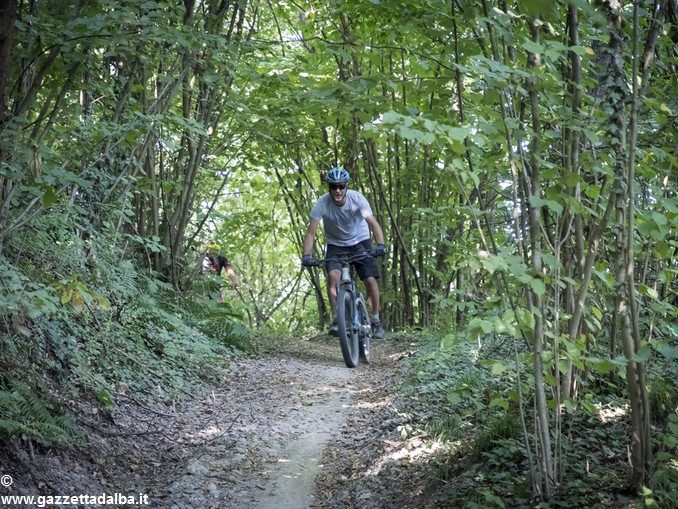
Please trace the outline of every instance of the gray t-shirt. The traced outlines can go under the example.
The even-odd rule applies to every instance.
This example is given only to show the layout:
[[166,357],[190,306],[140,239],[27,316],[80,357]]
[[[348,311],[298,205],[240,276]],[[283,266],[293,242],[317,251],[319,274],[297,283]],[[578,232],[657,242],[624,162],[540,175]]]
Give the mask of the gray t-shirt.
[[322,218],[326,243],[339,246],[352,246],[370,238],[369,228],[365,218],[373,214],[366,198],[359,192],[352,190],[347,190],[344,205],[340,207],[334,204],[329,193],[324,194],[315,205],[310,214],[311,218],[320,221]]

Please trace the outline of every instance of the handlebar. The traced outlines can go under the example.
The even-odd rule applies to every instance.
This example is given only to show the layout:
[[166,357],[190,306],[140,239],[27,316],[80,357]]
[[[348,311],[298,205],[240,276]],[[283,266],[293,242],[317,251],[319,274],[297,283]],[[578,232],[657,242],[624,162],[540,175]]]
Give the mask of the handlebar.
[[364,252],[349,256],[345,256],[330,258],[321,259],[317,260],[318,264],[315,266],[325,265],[325,266],[331,263],[339,263],[343,265],[368,257],[372,257],[372,254],[366,251]]
[[345,265],[367,257],[371,257],[375,258],[378,256],[383,256],[384,252],[382,247],[382,252],[375,256],[374,252],[366,251],[352,255],[347,255],[335,257],[333,258],[317,259],[311,255],[305,255],[302,259],[302,265],[309,267],[325,265],[326,266],[330,263],[337,263]]
[[311,259],[314,263],[305,266],[309,267],[317,267],[322,265],[327,266],[331,263],[339,263],[342,265],[347,265],[356,261],[361,260],[368,257],[372,257],[372,253],[365,251],[365,252],[352,255],[348,256],[341,256],[330,258],[324,258],[319,260],[316,258]]

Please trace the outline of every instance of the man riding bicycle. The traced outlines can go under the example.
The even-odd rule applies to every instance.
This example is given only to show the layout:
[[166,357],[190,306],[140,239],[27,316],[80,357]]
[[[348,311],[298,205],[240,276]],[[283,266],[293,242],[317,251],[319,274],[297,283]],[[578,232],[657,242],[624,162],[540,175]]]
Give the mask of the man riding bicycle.
[[[371,323],[373,337],[379,339],[384,338],[384,331],[380,318],[380,291],[378,281],[379,273],[374,257],[384,256],[386,252],[383,231],[373,215],[367,199],[358,191],[346,189],[350,178],[349,172],[339,165],[331,169],[323,176],[329,187],[329,192],[321,196],[311,211],[309,225],[303,240],[303,249],[302,266],[309,267],[318,265],[318,261],[312,254],[316,230],[322,218],[327,246],[326,259],[365,254],[369,256],[357,258],[352,264],[365,285],[372,314]],[[336,284],[340,281],[341,271],[341,263],[330,261],[327,266],[327,290],[334,318],[329,333],[334,336],[339,335],[336,318],[337,296]],[[378,247],[371,249],[370,229],[375,238]]]
[[219,252],[217,244],[212,243],[208,245],[207,249],[203,253],[200,263],[200,267],[205,274],[213,274],[217,276],[213,281],[215,285],[218,280],[218,288],[215,288],[211,297],[220,302],[224,302],[224,297],[222,291],[222,270],[226,273],[233,289],[238,290],[239,286],[239,282],[236,274],[233,269],[232,265],[228,258]]

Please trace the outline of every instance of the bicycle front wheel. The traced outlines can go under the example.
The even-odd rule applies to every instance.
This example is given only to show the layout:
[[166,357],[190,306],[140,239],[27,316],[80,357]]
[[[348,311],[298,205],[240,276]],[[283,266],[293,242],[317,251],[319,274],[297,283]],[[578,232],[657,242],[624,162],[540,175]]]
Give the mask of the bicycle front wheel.
[[340,344],[343,357],[347,367],[352,368],[356,367],[359,362],[359,339],[357,330],[354,326],[353,319],[354,314],[353,312],[354,298],[352,293],[343,288],[339,288],[337,298],[337,321]]
[[359,327],[359,347],[360,361],[364,363],[371,363],[372,357],[370,346],[371,332],[370,318],[363,298],[361,298],[356,302]]

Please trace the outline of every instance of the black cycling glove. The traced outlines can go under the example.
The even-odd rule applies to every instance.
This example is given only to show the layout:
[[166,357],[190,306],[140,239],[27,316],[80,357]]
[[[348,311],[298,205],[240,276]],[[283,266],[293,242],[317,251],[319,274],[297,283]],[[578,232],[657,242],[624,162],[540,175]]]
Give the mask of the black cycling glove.
[[372,256],[376,258],[385,256],[386,254],[386,248],[384,244],[377,244],[377,245],[372,251]]
[[306,254],[302,256],[301,262],[302,266],[307,267],[312,267],[317,266],[319,265],[319,261],[311,254]]

